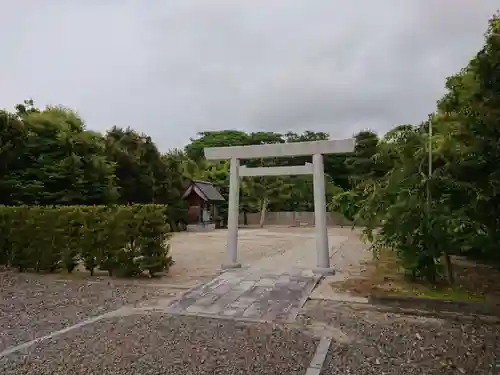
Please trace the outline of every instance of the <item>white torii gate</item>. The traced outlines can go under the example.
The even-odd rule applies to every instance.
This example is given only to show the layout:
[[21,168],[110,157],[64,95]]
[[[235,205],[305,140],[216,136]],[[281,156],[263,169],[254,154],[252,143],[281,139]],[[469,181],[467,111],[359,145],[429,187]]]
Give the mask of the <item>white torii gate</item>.
[[[249,176],[307,175],[313,174],[314,190],[315,228],[316,232],[317,271],[324,273],[333,272],[330,268],[326,213],[326,203],[323,154],[354,152],[355,139],[345,139],[343,140],[324,140],[320,141],[242,146],[204,148],[206,160],[230,160],[230,182],[228,216],[228,234],[226,254],[227,262],[221,267],[226,268],[237,268],[242,267],[237,258],[237,246],[239,211],[239,191],[240,177]],[[247,159],[279,157],[307,156],[312,154],[313,164],[307,163],[302,166],[264,167],[248,168],[239,164],[240,159]]]

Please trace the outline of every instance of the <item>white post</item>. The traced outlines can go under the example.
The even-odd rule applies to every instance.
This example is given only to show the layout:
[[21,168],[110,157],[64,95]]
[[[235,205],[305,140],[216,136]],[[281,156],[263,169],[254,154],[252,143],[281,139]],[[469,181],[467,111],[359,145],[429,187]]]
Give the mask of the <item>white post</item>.
[[239,210],[239,185],[240,181],[239,174],[239,159],[235,158],[231,158],[230,163],[230,186],[229,193],[228,216],[228,223],[227,254],[227,264],[223,264],[223,268],[238,268],[242,266],[237,261],[237,240],[238,232]]
[[325,184],[324,171],[323,154],[313,154],[313,170],[314,192],[315,225],[316,236],[317,264],[318,269],[328,272],[330,272],[328,239],[326,213],[326,203]]

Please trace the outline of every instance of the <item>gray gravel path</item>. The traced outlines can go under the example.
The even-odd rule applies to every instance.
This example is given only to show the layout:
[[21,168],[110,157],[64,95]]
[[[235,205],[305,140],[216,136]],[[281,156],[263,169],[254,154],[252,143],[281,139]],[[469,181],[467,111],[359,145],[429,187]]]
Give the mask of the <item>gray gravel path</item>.
[[205,374],[235,375],[240,374],[305,374],[314,353],[318,340],[297,330],[268,324],[251,324],[226,320],[193,317],[173,316],[156,313],[145,315],[134,315],[103,320],[31,347],[24,353],[16,353],[0,359],[0,374],[7,374],[141,374],[174,374],[178,375]]
[[468,323],[440,319],[426,318],[382,312],[374,310],[360,308],[327,301],[309,301],[300,319],[303,323],[325,333],[329,332],[334,339],[332,343],[323,368],[322,375],[332,374],[339,375],[353,374],[360,375],[403,374],[407,375],[418,374],[472,374],[470,375],[500,374],[500,326],[480,322]]
[[167,293],[164,289],[151,287],[123,280],[115,280],[99,282],[90,282],[83,280],[73,280],[64,282],[50,275],[23,274],[11,272],[0,272],[0,351],[12,346],[29,341],[49,333],[74,324],[91,317],[115,310],[124,305],[132,304],[159,296]]

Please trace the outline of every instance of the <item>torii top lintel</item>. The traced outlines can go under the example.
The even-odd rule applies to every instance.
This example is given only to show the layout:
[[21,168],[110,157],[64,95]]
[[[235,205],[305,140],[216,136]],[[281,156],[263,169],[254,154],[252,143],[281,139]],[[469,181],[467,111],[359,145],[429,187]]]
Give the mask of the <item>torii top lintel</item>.
[[211,147],[203,149],[207,160],[244,159],[279,157],[305,156],[309,155],[320,154],[348,153],[354,151],[355,141],[352,137],[351,139],[333,140],[327,140],[304,142],[284,143],[225,147]]

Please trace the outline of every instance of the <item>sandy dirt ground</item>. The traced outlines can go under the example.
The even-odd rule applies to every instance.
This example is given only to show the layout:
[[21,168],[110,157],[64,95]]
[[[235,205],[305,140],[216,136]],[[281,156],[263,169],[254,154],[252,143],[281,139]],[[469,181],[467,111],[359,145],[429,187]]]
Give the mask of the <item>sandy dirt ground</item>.
[[[238,240],[238,260],[245,266],[252,266],[270,270],[283,269],[295,267],[308,268],[314,268],[316,264],[316,256],[314,228],[274,227],[268,227],[261,229],[240,229]],[[182,282],[191,283],[208,279],[217,273],[225,259],[227,230],[217,230],[212,232],[202,233],[191,233],[183,232],[174,234],[171,240],[171,254],[176,263],[171,269],[166,280],[173,282]],[[329,239],[331,264],[336,270],[336,279],[346,277],[359,269],[360,265],[368,254],[366,250],[368,246],[359,240],[359,231],[355,229],[335,227],[329,229]]]

